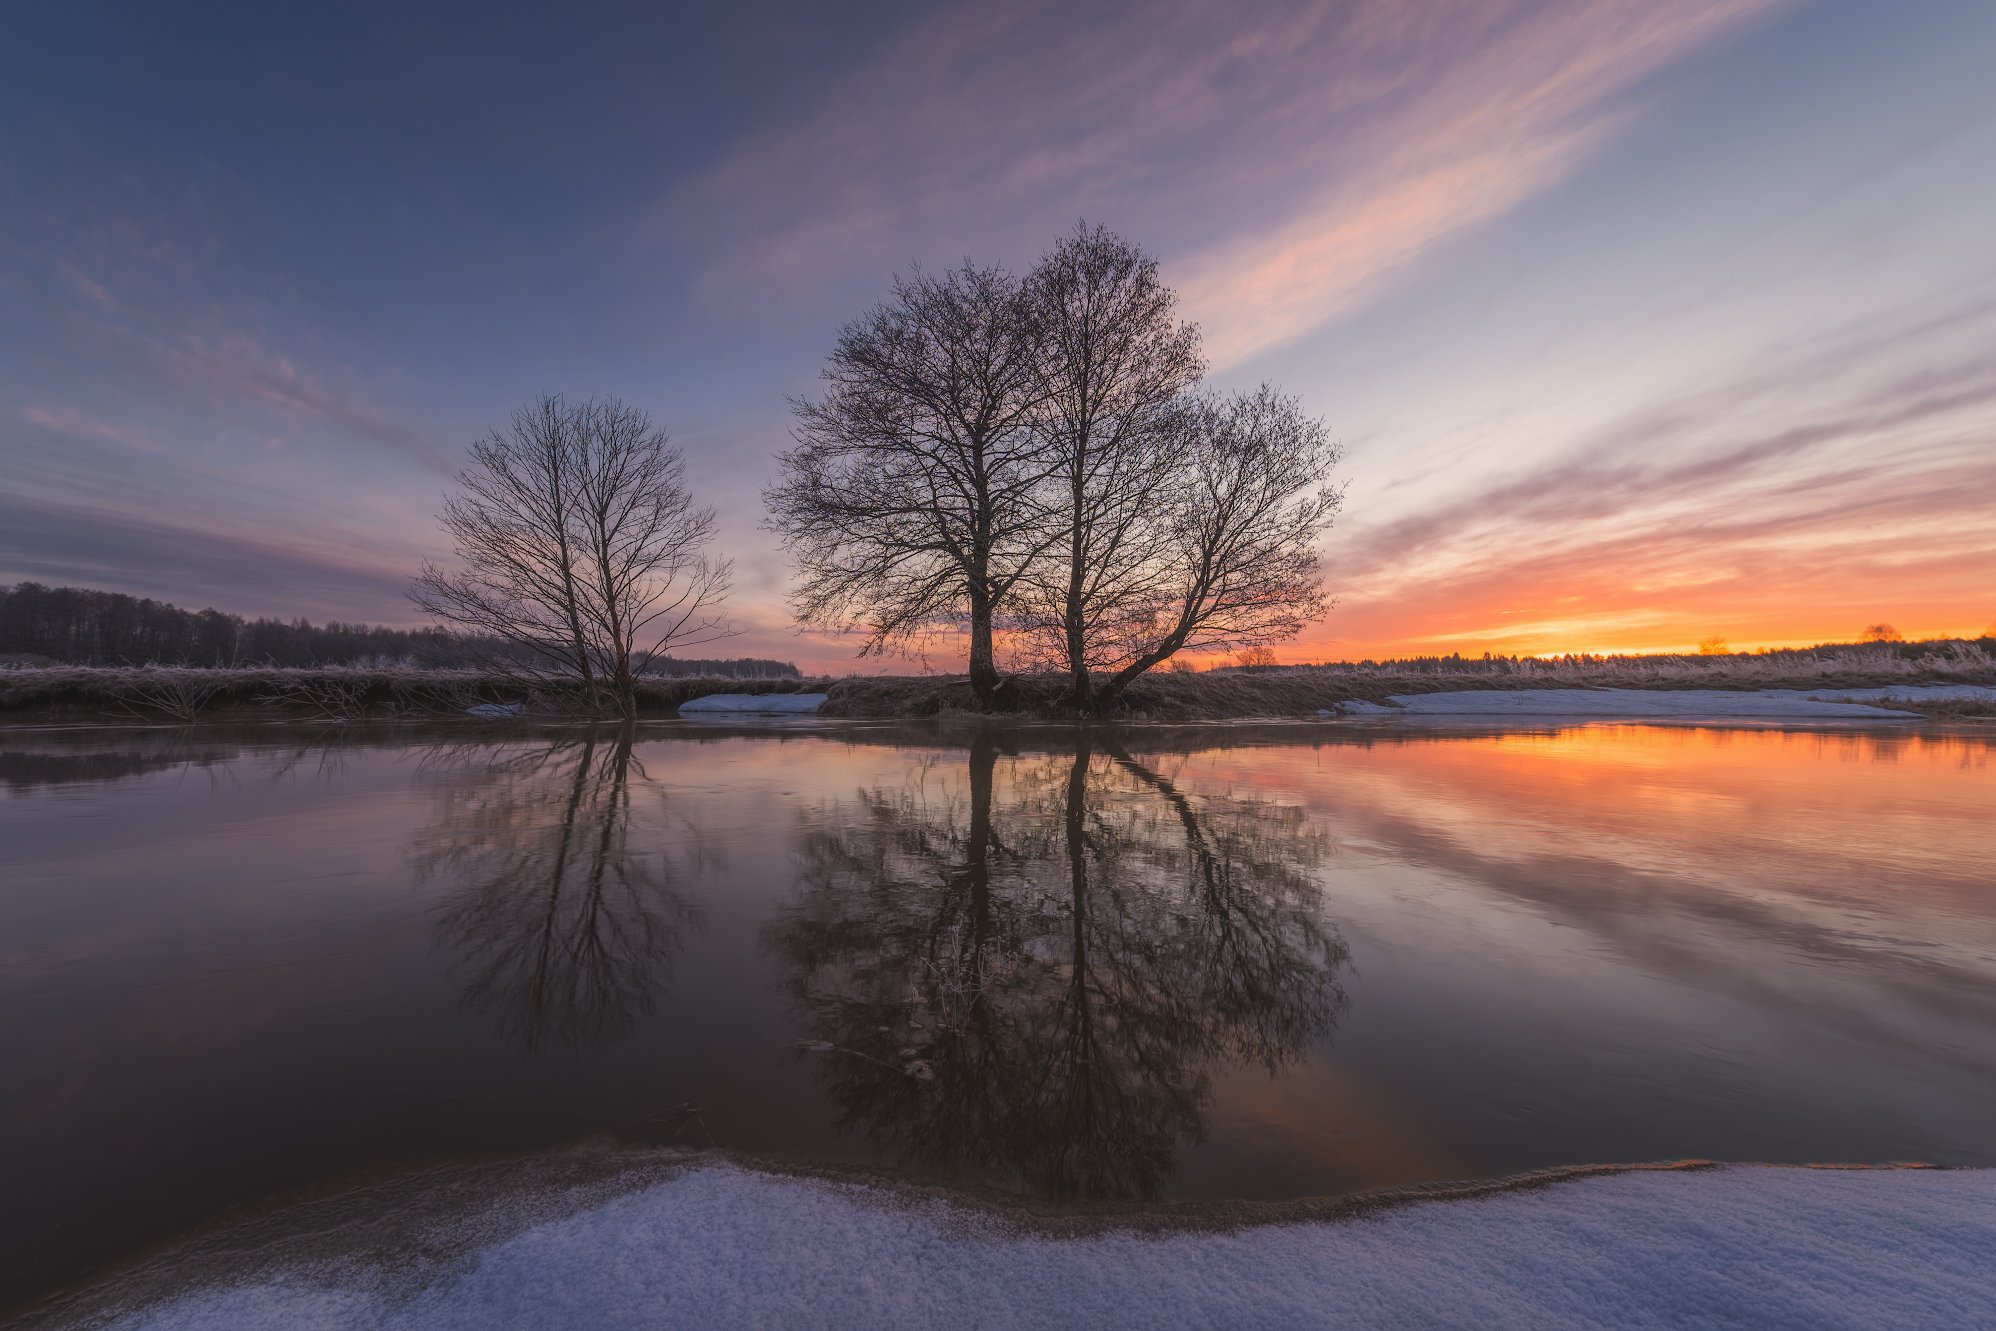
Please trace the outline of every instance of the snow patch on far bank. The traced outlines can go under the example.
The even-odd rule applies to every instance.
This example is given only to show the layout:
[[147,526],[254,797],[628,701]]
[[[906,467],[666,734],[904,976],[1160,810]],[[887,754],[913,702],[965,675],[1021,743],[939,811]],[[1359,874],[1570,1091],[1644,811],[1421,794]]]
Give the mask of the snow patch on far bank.
[[1009,1233],[989,1218],[936,1203],[904,1204],[889,1190],[780,1178],[719,1166],[701,1168],[520,1233],[476,1253],[461,1271],[409,1297],[385,1298],[324,1272],[196,1294],[115,1322],[122,1331],[183,1331],[211,1327],[455,1331],[459,1328],[1048,1327],[1459,1327],[1556,1329],[1586,1327],[1852,1328],[1996,1326],[1996,1171],[1833,1171],[1752,1167],[1614,1175],[1464,1201],[1420,1203],[1355,1219],[1216,1232],[1053,1238]]
[[1996,701],[1996,688],[1972,685],[1910,685],[1906,686],[1814,690],[1588,689],[1469,690],[1394,696],[1390,707],[1358,701],[1341,704],[1346,715],[1393,717],[1430,716],[1525,716],[1726,719],[1914,719],[1920,714],[1888,706],[1893,701]]
[[738,694],[712,694],[680,703],[678,709],[682,713],[776,714],[815,714],[829,695],[819,693],[773,693],[760,695]]

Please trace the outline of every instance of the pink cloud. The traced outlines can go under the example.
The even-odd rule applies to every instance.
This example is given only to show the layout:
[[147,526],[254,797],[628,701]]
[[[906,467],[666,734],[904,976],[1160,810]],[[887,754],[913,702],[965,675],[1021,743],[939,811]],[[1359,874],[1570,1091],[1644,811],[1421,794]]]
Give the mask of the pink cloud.
[[1434,62],[1425,88],[1391,116],[1357,130],[1367,143],[1362,153],[1293,214],[1270,228],[1244,230],[1189,261],[1181,287],[1189,311],[1203,323],[1214,363],[1227,366],[1288,342],[1363,306],[1394,277],[1434,247],[1517,206],[1572,174],[1626,119],[1620,96],[1644,78],[1774,6],[1769,0],[1715,0],[1667,5],[1631,5],[1606,0],[1549,7],[1482,36],[1484,44],[1468,49],[1427,32],[1428,47],[1411,57]]
[[235,333],[212,337],[184,333],[176,337],[148,339],[154,360],[178,386],[201,393],[248,400],[370,440],[434,472],[449,471],[449,455],[437,442],[389,418],[352,391],[326,382],[284,355],[271,351],[255,340]]
[[1079,214],[1126,230],[1165,253],[1221,364],[1234,363],[1354,309],[1428,250],[1566,178],[1624,119],[1623,96],[1644,77],[1732,32],[1781,0],[1688,0],[1664,6],[1621,0],[1466,0],[1418,6],[1375,0],[1341,6],[1297,4],[1240,9],[1190,1],[1125,13],[1045,4],[952,11],[906,31],[826,91],[819,111],[745,141],[704,175],[672,190],[647,228],[703,238],[717,253],[698,284],[711,307],[739,312],[774,297],[785,311],[863,271],[901,266],[914,257],[949,263],[967,250],[1020,263]]

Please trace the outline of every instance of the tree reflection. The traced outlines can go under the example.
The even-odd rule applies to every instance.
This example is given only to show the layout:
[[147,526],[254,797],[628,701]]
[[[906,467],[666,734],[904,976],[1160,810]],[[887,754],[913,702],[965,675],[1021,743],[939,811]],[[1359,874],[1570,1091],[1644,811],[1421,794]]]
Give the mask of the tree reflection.
[[1333,1027],[1345,1001],[1338,978],[1348,952],[1323,910],[1312,872],[1326,845],[1299,810],[1223,795],[1193,795],[1115,745],[1083,737],[1071,754],[1000,758],[994,739],[973,742],[965,781],[953,784],[933,769],[902,791],[862,791],[858,817],[803,835],[797,898],[769,928],[844,1127],[862,1132],[920,1167],[992,1172],[1053,1196],[1150,1197],[1171,1171],[1179,1143],[1198,1140],[1214,1072],[1246,1063],[1276,1070]]
[[[476,747],[460,774],[471,779],[445,785],[443,815],[416,861],[422,875],[446,873],[460,884],[436,926],[469,1003],[494,1013],[504,1034],[531,1049],[609,1044],[652,1010],[667,987],[686,927],[699,923],[698,910],[678,889],[665,850],[632,845],[632,790],[647,779],[626,731],[555,741],[495,757],[490,747]],[[450,767],[448,751],[431,760]]]

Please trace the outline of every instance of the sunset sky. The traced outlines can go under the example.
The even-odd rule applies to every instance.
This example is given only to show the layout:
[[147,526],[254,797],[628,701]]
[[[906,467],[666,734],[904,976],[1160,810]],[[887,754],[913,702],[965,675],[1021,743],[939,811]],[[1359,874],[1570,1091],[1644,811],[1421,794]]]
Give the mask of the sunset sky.
[[792,633],[782,604],[788,573],[757,499],[839,323],[880,297],[894,271],[974,257],[1022,268],[1078,217],[1109,225],[1157,253],[1228,387],[1272,380],[1300,396],[1346,445],[1347,511],[1323,548],[1336,610],[1279,658],[1306,661],[1442,651],[1683,650],[1714,634],[1740,647],[1846,640],[1879,619],[1914,637],[1978,632],[1996,620],[1996,12],[1989,0],[1426,0],[1323,4],[397,5],[17,4],[0,21],[0,579],[91,585],[246,613],[417,623],[401,592],[423,559],[446,553],[433,518],[466,444],[539,392],[621,395],[672,431],[738,565],[734,651],[846,670],[853,644]]

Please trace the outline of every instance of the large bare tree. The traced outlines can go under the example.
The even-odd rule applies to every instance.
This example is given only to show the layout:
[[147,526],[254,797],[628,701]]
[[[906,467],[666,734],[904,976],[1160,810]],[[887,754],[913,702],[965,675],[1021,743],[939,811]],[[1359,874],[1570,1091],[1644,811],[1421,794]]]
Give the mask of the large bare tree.
[[980,701],[989,702],[998,686],[993,624],[1045,538],[1036,492],[1049,472],[1046,440],[1034,428],[1043,395],[1036,357],[1039,345],[1020,283],[1003,269],[966,264],[948,273],[896,279],[889,299],[843,328],[825,370],[823,397],[796,404],[795,447],[781,457],[782,479],[766,493],[770,526],[779,533],[803,575],[792,602],[800,622],[865,633],[862,655],[920,644],[936,633],[967,632],[970,680]]
[[1025,624],[1047,640],[1072,679],[1072,701],[1078,709],[1092,706],[1091,643],[1126,637],[1128,620],[1147,617],[1159,594],[1157,568],[1166,551],[1157,512],[1185,465],[1187,434],[1178,421],[1181,396],[1199,380],[1204,368],[1197,327],[1177,318],[1175,295],[1161,280],[1156,259],[1106,228],[1079,225],[1042,258],[1027,281],[1038,338],[1043,430],[1053,454],[1053,480],[1047,491],[1057,557],[1040,571]]
[[447,624],[506,643],[511,668],[539,680],[578,686],[585,703],[593,711],[635,712],[635,680],[670,649],[711,642],[731,632],[719,608],[730,587],[731,563],[708,557],[715,514],[692,498],[680,454],[644,412],[614,399],[572,405],[547,395],[515,413],[509,428],[472,444],[472,464],[459,475],[460,492],[447,499],[442,519],[459,561],[454,570],[427,563],[409,592],[417,607]]
[[1226,399],[1195,391],[1204,369],[1197,327],[1182,320],[1154,257],[1111,231],[1083,223],[1058,241],[1021,283],[1000,269],[973,266],[896,281],[890,300],[844,328],[824,373],[825,395],[796,405],[795,447],[782,456],[782,479],[765,494],[771,517],[802,574],[792,603],[800,622],[866,632],[862,655],[925,642],[931,635],[967,631],[971,682],[981,704],[996,700],[1000,641],[1027,663],[1065,671],[1076,711],[1109,711],[1136,677],[1185,650],[1253,647],[1292,636],[1325,608],[1314,543],[1336,514],[1342,493],[1324,484],[1339,452],[1295,401],[1268,388]]

